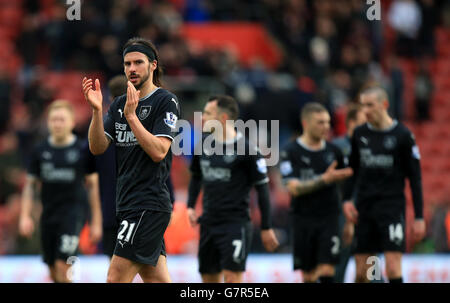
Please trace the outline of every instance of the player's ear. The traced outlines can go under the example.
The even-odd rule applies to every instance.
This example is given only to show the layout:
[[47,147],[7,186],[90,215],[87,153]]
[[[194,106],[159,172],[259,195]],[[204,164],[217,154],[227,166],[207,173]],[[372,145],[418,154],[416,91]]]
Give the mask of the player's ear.
[[387,110],[389,107],[389,102],[387,99],[382,101],[383,107],[383,108]]

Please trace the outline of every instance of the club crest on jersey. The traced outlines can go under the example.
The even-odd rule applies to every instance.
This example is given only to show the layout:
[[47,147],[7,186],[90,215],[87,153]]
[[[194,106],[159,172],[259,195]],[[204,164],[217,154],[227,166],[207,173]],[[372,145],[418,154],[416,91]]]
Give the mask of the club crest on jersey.
[[46,160],[50,160],[52,158],[52,154],[48,151],[44,151],[42,154],[42,158]]
[[149,115],[151,110],[151,106],[141,106],[140,109],[138,116],[140,120],[142,120],[146,119]]
[[76,150],[70,150],[66,152],[66,159],[69,163],[73,163],[77,161],[78,160],[80,156],[78,151]]
[[172,129],[175,129],[177,120],[178,119],[176,115],[174,113],[170,112],[166,112],[166,118],[164,119],[164,123]]
[[329,164],[331,164],[334,160],[335,158],[333,153],[331,152],[327,153],[326,153],[325,157],[325,161]]
[[391,136],[386,136],[383,142],[383,144],[386,149],[391,150],[395,148],[397,141],[395,137]]

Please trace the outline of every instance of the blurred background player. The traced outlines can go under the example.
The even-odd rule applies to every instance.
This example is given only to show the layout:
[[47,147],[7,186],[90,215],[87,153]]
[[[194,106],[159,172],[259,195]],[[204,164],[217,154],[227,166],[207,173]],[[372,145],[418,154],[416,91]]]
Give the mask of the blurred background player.
[[171,282],[167,267],[165,246],[163,236],[171,217],[172,205],[166,181],[169,175],[172,161],[171,144],[176,134],[176,123],[180,113],[179,104],[175,95],[161,87],[162,70],[157,49],[149,40],[137,37],[129,39],[123,48],[124,71],[128,80],[127,93],[117,98],[110,107],[104,122],[102,115],[102,96],[99,79],[95,79],[95,90],[93,90],[94,81],[85,77],[82,81],[84,95],[93,111],[89,133],[89,146],[92,153],[98,156],[106,151],[111,142],[115,144],[117,171],[117,216],[120,227],[113,256],[109,268],[107,282],[131,282],[138,273],[145,282]]
[[[332,141],[341,151],[345,159],[349,159],[351,152],[351,138],[356,127],[365,123],[366,121],[366,117],[359,104],[351,104],[347,111],[345,123],[347,131],[345,135],[334,139]],[[341,252],[339,262],[336,266],[335,282],[339,283],[343,283],[344,281],[346,269],[351,253],[354,231],[354,224],[346,219],[343,213],[341,211],[339,222],[342,233],[341,240]]]
[[[30,238],[36,226],[31,217],[32,204],[40,185],[40,199],[43,205],[43,210],[40,222],[41,234],[41,243],[44,261],[49,267],[51,279],[55,282],[71,282],[68,275],[69,263],[68,258],[77,254],[80,233],[85,221],[85,206],[88,199],[91,211],[91,218],[90,233],[92,242],[97,243],[102,237],[102,216],[99,198],[98,175],[93,171],[88,170],[88,152],[86,144],[71,132],[75,126],[73,109],[69,102],[58,99],[49,105],[47,124],[50,135],[34,149],[29,165],[28,174],[22,196],[19,230],[21,235]],[[88,194],[86,194],[85,181]]]
[[409,178],[414,206],[415,220],[413,226],[413,236],[415,241],[419,241],[425,236],[425,223],[423,217],[423,204],[419,150],[413,134],[400,122],[391,118],[388,113],[389,102],[387,94],[383,87],[373,86],[364,89],[360,95],[360,101],[367,119],[367,123],[355,129],[352,139],[352,149],[349,165],[354,171],[354,176],[349,182],[355,186],[347,188],[345,197],[344,212],[347,219],[355,224],[355,242],[356,282],[368,282],[366,261],[371,254],[384,253],[386,265],[386,273],[390,283],[402,283],[402,275],[401,258],[405,248],[405,198],[404,194],[405,178]]
[[283,182],[292,197],[291,204],[292,217],[294,270],[298,269],[302,270],[304,282],[315,283],[318,279],[322,283],[334,283],[335,265],[338,261],[341,246],[340,241],[339,216],[340,212],[340,200],[339,189],[336,183],[350,177],[353,171],[349,168],[345,168],[345,160],[340,150],[335,146],[326,141],[330,126],[330,116],[325,107],[318,103],[312,102],[305,105],[301,113],[301,119],[304,133],[294,141],[288,144],[281,153],[280,166]]
[[[232,123],[226,123],[227,119],[233,121],[239,117],[239,106],[233,97],[222,95],[211,97],[205,105],[202,118],[203,131],[213,137],[214,151],[218,146],[223,154],[216,154],[204,146],[204,141],[199,142],[202,144],[201,155],[194,155],[190,168],[192,175],[189,186],[188,209],[189,220],[193,227],[200,222],[199,267],[203,282],[208,283],[215,282],[238,283],[242,282],[246,261],[251,245],[252,226],[250,221],[249,202],[249,194],[252,187],[256,188],[258,195],[258,202],[261,213],[261,236],[263,245],[267,251],[274,251],[278,246],[278,241],[271,227],[270,201],[267,171],[265,160],[260,154],[250,155],[249,150],[257,148],[247,141],[243,134],[237,131]],[[202,187],[203,189],[203,215],[198,219],[195,209],[195,203]],[[245,155],[238,154],[238,148],[239,144],[245,144]]]

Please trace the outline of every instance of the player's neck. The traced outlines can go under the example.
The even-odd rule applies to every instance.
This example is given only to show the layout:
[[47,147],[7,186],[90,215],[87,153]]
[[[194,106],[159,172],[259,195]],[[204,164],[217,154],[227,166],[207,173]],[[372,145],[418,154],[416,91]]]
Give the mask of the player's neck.
[[318,150],[323,148],[323,144],[324,140],[322,139],[317,139],[307,135],[308,134],[303,134],[300,138],[301,142],[309,148],[313,150]]
[[70,145],[74,142],[75,138],[75,134],[71,133],[70,134],[64,137],[60,138],[58,138],[54,136],[50,136],[49,140],[50,140],[51,145],[58,147],[62,147]]
[[152,79],[149,78],[143,86],[139,89],[140,91],[140,97],[141,99],[148,95],[157,88],[157,86],[153,84]]
[[230,128],[226,126],[225,127],[223,131],[224,132],[215,132],[215,137],[217,141],[222,142],[227,142],[233,140],[237,135],[237,134],[234,128]]
[[393,124],[394,123],[392,118],[388,115],[386,115],[388,114],[384,115],[382,119],[376,123],[372,124],[373,127],[379,130],[382,130],[390,128]]

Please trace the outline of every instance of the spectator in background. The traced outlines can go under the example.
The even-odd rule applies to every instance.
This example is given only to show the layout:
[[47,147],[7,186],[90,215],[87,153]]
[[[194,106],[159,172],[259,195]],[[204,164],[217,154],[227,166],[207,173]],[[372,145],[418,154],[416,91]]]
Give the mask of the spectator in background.
[[430,75],[428,69],[427,60],[423,58],[420,62],[420,68],[415,80],[414,88],[415,96],[416,113],[416,117],[419,122],[422,122],[430,119],[430,113],[429,115],[430,106],[433,90],[433,83]]
[[422,24],[422,16],[419,5],[413,0],[395,0],[390,7],[388,14],[388,19],[389,23],[397,32],[397,39],[396,44],[397,54],[403,56],[413,56],[417,55],[417,40],[420,28]]
[[0,134],[2,134],[5,130],[7,126],[9,119],[11,101],[10,100],[11,89],[11,85],[7,75],[5,71],[4,72],[0,66],[0,109],[1,107],[0,116]]
[[397,119],[399,121],[403,121],[403,96],[404,86],[403,73],[399,65],[398,58],[394,55],[388,58],[388,64],[389,72],[388,70],[390,80],[389,87],[390,102],[389,111],[393,118]]

